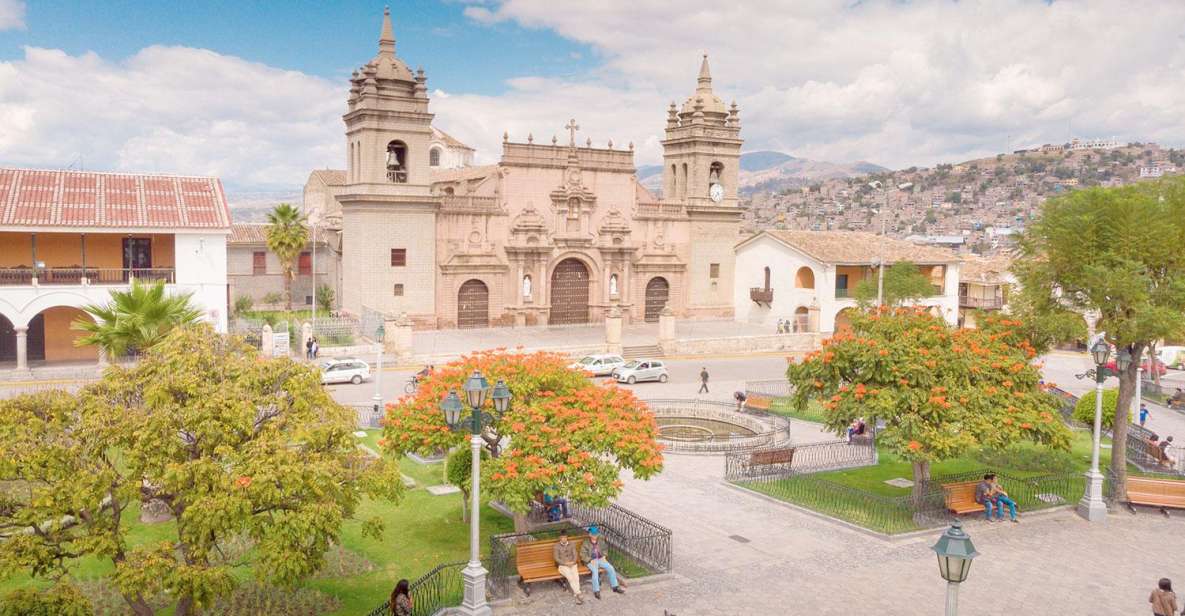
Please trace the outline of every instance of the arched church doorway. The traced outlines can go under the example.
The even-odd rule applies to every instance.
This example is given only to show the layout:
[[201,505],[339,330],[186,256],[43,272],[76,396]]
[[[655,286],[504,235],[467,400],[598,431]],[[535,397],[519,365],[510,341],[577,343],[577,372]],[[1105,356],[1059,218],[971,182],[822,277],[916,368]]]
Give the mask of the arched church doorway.
[[549,324],[581,324],[589,322],[589,273],[587,268],[579,259],[569,258],[560,262],[553,271],[551,278]]
[[645,299],[644,318],[646,322],[657,322],[663,308],[669,300],[670,290],[669,282],[664,277],[654,277],[647,284],[645,292]]
[[462,284],[458,292],[458,328],[484,328],[489,326],[489,293],[488,288],[481,280],[471,279]]
[[16,360],[16,332],[13,324],[5,315],[0,315],[0,362],[8,362]]

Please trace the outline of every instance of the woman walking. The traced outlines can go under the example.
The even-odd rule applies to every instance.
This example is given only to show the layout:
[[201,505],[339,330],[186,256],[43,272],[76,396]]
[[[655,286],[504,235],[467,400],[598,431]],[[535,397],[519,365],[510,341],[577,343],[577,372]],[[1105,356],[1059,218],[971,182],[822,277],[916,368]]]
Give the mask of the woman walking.
[[1172,589],[1171,580],[1167,578],[1161,578],[1158,584],[1158,588],[1153,590],[1149,599],[1154,616],[1174,616],[1177,612],[1177,604],[1175,594]]
[[412,616],[413,602],[409,590],[409,583],[407,579],[401,579],[397,584],[390,598],[390,604],[393,616]]

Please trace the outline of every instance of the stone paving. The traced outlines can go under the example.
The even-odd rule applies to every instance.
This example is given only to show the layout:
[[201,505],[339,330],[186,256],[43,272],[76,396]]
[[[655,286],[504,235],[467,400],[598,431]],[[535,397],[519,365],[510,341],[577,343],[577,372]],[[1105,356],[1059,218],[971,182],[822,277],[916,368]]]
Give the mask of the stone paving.
[[[629,479],[620,504],[674,530],[674,573],[656,582],[635,581],[623,596],[605,592],[597,602],[585,581],[586,605],[578,606],[559,588],[541,583],[529,599],[516,590],[514,599],[495,613],[510,616],[611,613],[621,615],[717,616],[782,614],[825,615],[873,614],[910,616],[942,613],[946,590],[929,547],[941,532],[937,530],[909,539],[889,542],[731,488],[722,483],[723,461],[720,456],[668,456],[665,473],[647,483]],[[1185,584],[1185,567],[1174,556],[1185,550],[1185,515],[1171,518],[1146,510],[1134,515],[1124,510],[1114,511],[1106,524],[1091,526],[1068,509],[1023,516],[1021,524],[987,524],[972,516],[965,525],[980,553],[960,594],[961,616],[1007,613],[1026,615],[1059,614],[1092,615],[1147,614],[1147,595],[1158,577],[1167,576]],[[825,436],[795,421],[796,440],[803,442]]]

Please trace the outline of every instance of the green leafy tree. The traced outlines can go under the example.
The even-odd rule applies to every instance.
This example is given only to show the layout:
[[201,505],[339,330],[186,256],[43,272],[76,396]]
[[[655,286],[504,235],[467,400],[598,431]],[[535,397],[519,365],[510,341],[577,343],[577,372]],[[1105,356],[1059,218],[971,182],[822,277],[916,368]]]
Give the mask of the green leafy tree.
[[24,588],[15,590],[0,599],[0,616],[90,616],[93,612],[89,601],[77,587],[67,582],[59,582],[44,590]]
[[[935,291],[929,279],[913,263],[904,261],[893,264],[885,269],[883,284],[883,295],[884,305],[892,307],[904,305],[918,299],[934,295]],[[853,291],[853,296],[866,307],[875,303],[877,296],[878,279],[874,277],[859,281]]]
[[796,390],[792,401],[803,412],[813,399],[822,402],[828,428],[839,434],[856,418],[883,419],[886,427],[877,433],[879,445],[911,461],[915,486],[914,496],[920,498],[930,478],[930,463],[960,456],[972,448],[1002,449],[1023,439],[1067,450],[1070,442],[1070,431],[1057,417],[1056,400],[1039,389],[1040,372],[1030,363],[1036,352],[1020,334],[1015,321],[989,315],[979,329],[951,329],[943,320],[921,309],[899,308],[854,315],[850,333],[840,333],[824,342],[824,347],[787,368],[787,377]]
[[145,351],[165,337],[173,328],[197,322],[202,313],[191,303],[192,293],[167,294],[163,282],[146,284],[134,279],[128,291],[111,291],[111,300],[107,304],[83,306],[83,310],[92,316],[93,320],[79,318],[71,327],[88,333],[75,341],[76,346],[95,345],[105,350],[110,357],[120,357]]
[[[619,477],[623,470],[629,470],[635,478],[648,479],[661,471],[663,462],[654,416],[627,389],[596,383],[567,366],[570,360],[557,354],[490,351],[472,354],[438,369],[421,382],[415,394],[387,407],[382,445],[387,452],[397,455],[413,452],[426,454],[468,443],[469,431],[453,432],[447,425],[439,404],[451,390],[461,391],[464,380],[477,369],[493,384],[503,378],[513,395],[510,410],[483,431],[482,438],[492,458],[482,468],[484,486],[488,486],[490,497],[501,501],[517,513],[516,526],[521,528],[535,494],[546,491],[592,506],[605,506],[619,494],[623,485]],[[485,412],[493,414],[492,401],[487,400]]]
[[268,225],[266,231],[266,240],[268,247],[277,257],[283,269],[285,288],[284,296],[287,310],[292,311],[291,286],[294,277],[298,257],[308,243],[309,234],[304,215],[295,207],[285,202],[275,206],[267,215]]
[[317,287],[316,296],[316,300],[319,308],[323,311],[327,313],[331,312],[334,304],[335,296],[333,288],[326,284],[322,284]]
[[243,315],[246,313],[250,312],[253,306],[253,300],[251,296],[247,295],[238,295],[235,299],[233,307],[236,315]]
[[[1095,329],[1106,333],[1106,341],[1138,358],[1153,341],[1180,335],[1185,324],[1185,211],[1185,178],[1175,178],[1133,186],[1078,190],[1046,201],[1039,217],[1027,228],[1020,244],[1022,258],[1012,267],[1025,291],[1045,296],[1037,307],[1047,312],[1069,311],[1100,316]],[[1111,466],[1119,494],[1125,489],[1128,412],[1134,395],[1139,362],[1134,362],[1119,374],[1118,411],[1115,419]]]
[[[31,394],[0,402],[0,477],[23,487],[0,506],[0,572],[22,571],[37,577],[59,577],[81,558],[103,559],[113,566],[112,580],[135,615],[153,615],[147,597],[170,597],[172,614],[188,616],[234,589],[241,576],[219,556],[218,543],[243,535],[254,544],[248,557],[254,576],[275,584],[293,583],[322,567],[326,550],[339,539],[343,521],[352,517],[363,495],[395,500],[403,487],[393,461],[368,459],[355,445],[353,412],[335,403],[321,386],[317,371],[286,359],[264,359],[240,340],[219,335],[206,325],[178,328],[150,349],[133,369],[114,367],[76,396],[63,392]],[[162,504],[177,522],[160,540],[133,546],[129,540],[127,514],[146,501]],[[362,525],[367,533],[378,534],[382,526],[375,518]]]

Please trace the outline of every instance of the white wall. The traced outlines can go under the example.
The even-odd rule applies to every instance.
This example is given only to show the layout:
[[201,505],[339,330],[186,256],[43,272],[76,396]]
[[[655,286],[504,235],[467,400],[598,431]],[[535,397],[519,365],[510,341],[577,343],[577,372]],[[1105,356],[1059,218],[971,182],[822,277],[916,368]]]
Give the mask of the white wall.
[[192,292],[192,302],[202,310],[207,321],[213,324],[218,332],[227,332],[227,266],[226,235],[218,233],[205,234],[179,234],[175,236],[176,281],[175,288],[181,292]]

